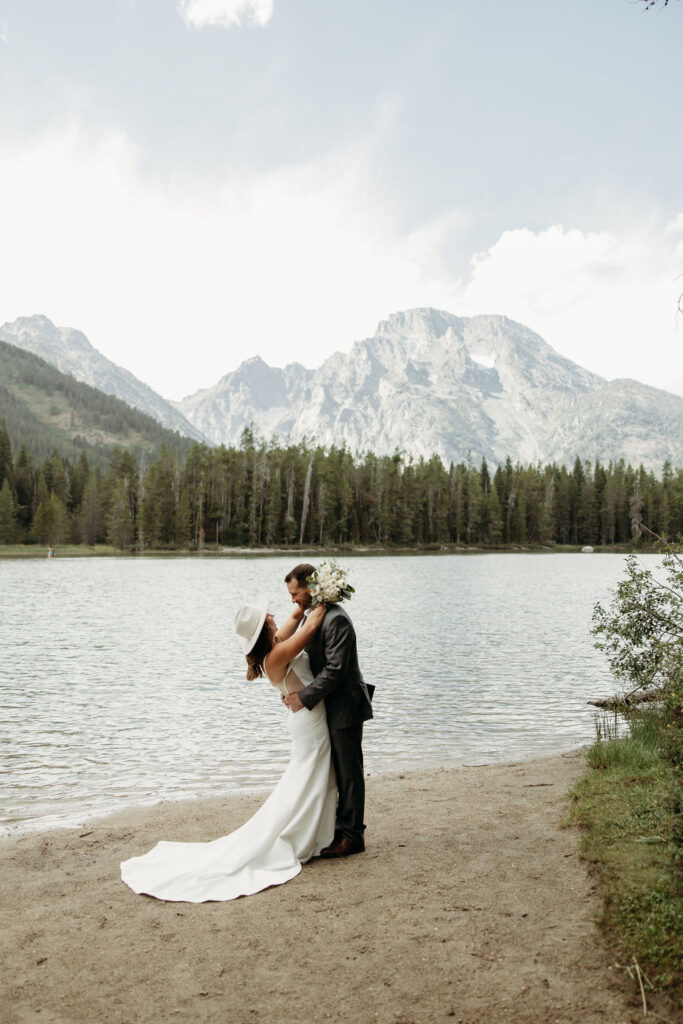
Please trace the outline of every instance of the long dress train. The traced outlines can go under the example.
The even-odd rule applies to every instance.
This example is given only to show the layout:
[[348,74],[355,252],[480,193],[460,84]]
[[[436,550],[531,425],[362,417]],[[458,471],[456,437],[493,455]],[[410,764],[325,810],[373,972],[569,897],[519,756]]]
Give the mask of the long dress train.
[[[286,882],[301,871],[301,866],[333,841],[335,827],[336,783],[330,755],[330,741],[324,704],[323,700],[311,711],[304,709],[286,714],[287,729],[292,740],[292,757],[281,779],[266,801],[253,817],[233,833],[206,843],[195,843],[162,841],[146,854],[121,863],[121,879],[135,892],[170,901],[200,902],[229,900]],[[292,662],[290,668],[305,685],[313,678],[306,653],[302,652]]]

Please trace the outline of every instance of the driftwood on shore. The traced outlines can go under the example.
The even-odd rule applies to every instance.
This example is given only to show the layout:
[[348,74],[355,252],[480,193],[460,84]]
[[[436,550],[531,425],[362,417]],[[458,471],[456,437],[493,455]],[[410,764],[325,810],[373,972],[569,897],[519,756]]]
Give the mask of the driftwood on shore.
[[609,697],[600,699],[588,700],[587,703],[593,706],[609,710],[618,710],[625,707],[629,708],[639,704],[653,702],[662,699],[662,690],[658,687],[654,687],[647,690]]

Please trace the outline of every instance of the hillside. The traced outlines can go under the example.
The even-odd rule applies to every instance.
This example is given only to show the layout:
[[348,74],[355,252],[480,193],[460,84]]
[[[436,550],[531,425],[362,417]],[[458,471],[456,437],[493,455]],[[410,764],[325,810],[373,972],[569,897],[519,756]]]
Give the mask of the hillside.
[[38,458],[46,457],[56,448],[64,458],[77,459],[81,451],[85,451],[92,465],[106,464],[110,451],[117,446],[126,448],[138,456],[146,454],[154,458],[164,443],[170,449],[188,450],[194,444],[191,440],[161,426],[155,419],[134,409],[119,399],[101,392],[61,372],[41,358],[0,340],[0,421],[4,420],[15,451],[23,443]]
[[114,363],[95,348],[81,331],[56,326],[44,315],[17,318],[13,323],[6,323],[0,326],[0,340],[36,355],[61,371],[107,395],[115,396],[134,408],[154,418],[164,427],[199,441],[208,441],[182,414],[174,405],[162,397],[124,368]]

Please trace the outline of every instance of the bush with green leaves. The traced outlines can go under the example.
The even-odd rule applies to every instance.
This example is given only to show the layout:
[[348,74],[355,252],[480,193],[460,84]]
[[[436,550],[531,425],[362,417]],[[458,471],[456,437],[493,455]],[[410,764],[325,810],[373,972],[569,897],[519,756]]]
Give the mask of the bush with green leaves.
[[[654,570],[644,567],[636,555],[629,555],[624,577],[616,587],[611,604],[607,608],[599,603],[595,606],[592,631],[596,638],[596,647],[604,652],[616,677],[626,681],[628,690],[616,705],[629,720],[633,737],[645,717],[657,727],[657,753],[669,766],[670,782],[665,800],[673,844],[673,866],[680,876],[683,872],[683,779],[680,774],[683,764],[683,562],[680,543],[675,547],[661,542],[662,560]],[[633,699],[643,695],[641,691],[646,691],[652,711],[644,714]]]
[[[683,727],[683,562],[680,543],[676,548],[669,545],[664,546],[662,561],[654,571],[642,565],[637,555],[629,555],[626,564],[625,576],[616,587],[611,604],[607,608],[599,603],[595,606],[593,632],[597,638],[596,647],[604,652],[616,677],[627,681],[629,701],[640,690],[653,689],[653,697],[661,702],[667,722],[674,728]],[[673,741],[671,754],[680,758],[678,743]]]

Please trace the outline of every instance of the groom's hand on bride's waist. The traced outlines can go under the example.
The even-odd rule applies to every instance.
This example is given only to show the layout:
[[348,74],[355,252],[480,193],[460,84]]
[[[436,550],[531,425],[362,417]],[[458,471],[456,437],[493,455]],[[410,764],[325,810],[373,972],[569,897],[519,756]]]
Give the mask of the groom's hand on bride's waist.
[[283,701],[288,708],[293,712],[301,710],[304,706],[299,698],[298,693],[294,693],[282,697]]

